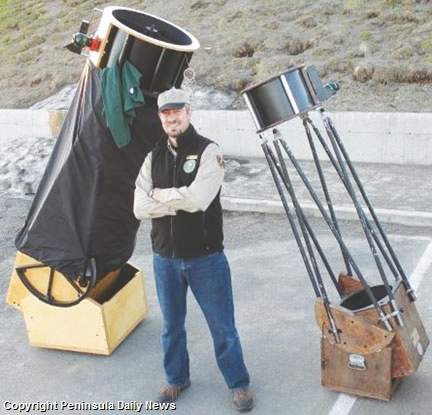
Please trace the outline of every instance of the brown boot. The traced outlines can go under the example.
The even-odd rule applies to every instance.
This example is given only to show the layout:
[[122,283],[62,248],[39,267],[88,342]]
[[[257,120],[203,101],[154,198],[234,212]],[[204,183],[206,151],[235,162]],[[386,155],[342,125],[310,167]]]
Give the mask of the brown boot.
[[245,412],[250,411],[253,407],[254,406],[253,395],[249,389],[250,388],[235,388],[237,389],[233,389],[233,403],[235,408],[240,412]]
[[178,385],[171,385],[167,384],[161,387],[157,401],[158,402],[162,403],[167,402],[175,402],[181,393],[181,392],[188,388],[191,384],[190,380],[187,380],[184,384]]

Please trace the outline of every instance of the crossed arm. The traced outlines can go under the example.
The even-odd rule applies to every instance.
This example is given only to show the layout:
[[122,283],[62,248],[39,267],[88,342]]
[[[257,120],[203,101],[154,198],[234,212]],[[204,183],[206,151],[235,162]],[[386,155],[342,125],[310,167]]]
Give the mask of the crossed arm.
[[137,219],[154,218],[176,215],[176,210],[181,210],[189,212],[205,211],[217,194],[222,184],[224,175],[224,170],[222,162],[222,153],[220,147],[213,143],[208,145],[202,154],[200,164],[195,178],[189,186],[175,187],[163,189],[153,187],[151,175],[151,153],[148,154],[140,171],[136,183],[134,206],[134,213]]

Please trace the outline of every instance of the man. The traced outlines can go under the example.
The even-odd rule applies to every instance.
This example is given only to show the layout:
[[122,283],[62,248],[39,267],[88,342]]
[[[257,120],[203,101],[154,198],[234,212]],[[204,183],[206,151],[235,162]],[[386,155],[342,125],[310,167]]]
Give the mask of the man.
[[162,140],[146,158],[136,181],[134,212],[137,219],[152,218],[151,240],[154,255],[153,262],[157,293],[164,321],[161,339],[167,384],[161,388],[159,402],[174,402],[181,392],[190,386],[189,371],[189,360],[186,341],[185,321],[186,311],[186,294],[189,286],[203,313],[212,335],[217,364],[233,394],[233,403],[238,411],[247,411],[253,408],[253,398],[249,388],[249,375],[244,363],[240,340],[235,326],[233,300],[229,265],[223,251],[222,211],[220,201],[220,190],[224,174],[222,154],[217,144],[199,135],[191,124],[191,109],[188,96],[184,91],[173,88],[160,94],[158,98],[159,117],[168,140]]

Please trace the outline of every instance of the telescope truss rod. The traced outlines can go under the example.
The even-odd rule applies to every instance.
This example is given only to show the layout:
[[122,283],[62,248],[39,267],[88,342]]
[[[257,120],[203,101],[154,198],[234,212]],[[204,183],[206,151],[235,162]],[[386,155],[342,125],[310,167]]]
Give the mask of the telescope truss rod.
[[[306,228],[314,243],[316,249],[320,256],[322,261],[334,284],[336,289],[341,297],[343,296],[343,292],[341,290],[339,285],[336,280],[335,275],[320,245],[309,223],[304,214],[303,210],[300,207],[299,211],[301,215],[299,218],[299,223],[301,218]],[[291,187],[286,181],[283,173],[279,164],[270,148],[268,147],[268,151],[272,161],[273,165],[277,171],[280,177],[282,182],[289,193],[290,193],[290,186],[293,190],[292,184]],[[285,165],[285,169],[286,167],[285,162],[282,157],[280,164]]]
[[[341,171],[337,161],[334,157],[326,143],[318,128],[308,119],[308,122],[310,122],[317,137],[335,169],[340,177],[342,182],[347,190],[348,192],[348,187],[346,183],[346,179]],[[392,261],[387,254],[387,253],[382,245],[378,235],[374,232],[372,227],[368,219],[365,214],[365,219],[372,231],[371,233],[378,247],[386,262],[396,279],[398,278],[398,273]]]
[[349,260],[356,274],[359,278],[369,298],[377,311],[380,319],[388,331],[394,331],[389,321],[391,316],[385,314],[381,306],[377,301],[370,287],[364,278],[360,270],[354,261],[353,258],[349,252],[347,247],[337,231],[336,230],[331,220],[312,187],[286,142],[281,137],[280,132],[276,129],[272,130],[276,136],[276,134],[281,138],[278,138],[290,160],[306,187],[313,199],[325,221],[339,244],[346,253]]
[[273,141],[279,161],[279,165],[271,149],[269,152],[273,162],[288,192],[294,207],[299,223],[311,260],[315,273],[317,282],[323,297],[324,301],[328,301],[328,297],[322,279],[313,251],[313,247],[311,246],[309,236],[311,237],[318,252],[341,298],[343,294],[338,284],[333,271],[325,256],[325,255],[299,203],[292,184],[278,141]]
[[361,182],[346,150],[330,117],[322,113],[324,125],[331,131],[344,157],[354,179],[363,198],[385,244],[396,267],[407,289],[407,292],[412,302],[416,300],[416,295],[414,290],[411,286],[405,272],[398,259],[384,231],[372,205],[371,204],[366,194]]
[[[320,181],[329,210],[331,218],[338,233],[342,236],[334,210],[332,202],[322,170],[321,166],[311,132],[306,119],[303,119],[303,123],[309,143],[313,157],[316,168],[319,176]],[[347,275],[352,275],[352,270],[345,252],[342,251],[342,255],[345,263],[346,271]]]
[[316,297],[321,297],[321,294],[317,286],[314,275],[312,270],[302,242],[296,226],[294,218],[290,210],[284,193],[276,171],[276,169],[272,159],[270,155],[270,149],[268,145],[267,139],[260,135],[262,141],[261,145],[272,175],[275,184],[283,205],[286,214],[290,224],[298,247],[303,260]]
[[[280,167],[278,170],[284,183],[289,194],[295,210],[307,249],[313,269],[315,273],[315,277],[322,296],[327,316],[330,323],[331,331],[335,339],[336,343],[340,343],[340,336],[331,309],[329,300],[315,256],[310,241],[308,231],[305,226],[305,222],[308,222],[300,205],[297,198],[289,176],[278,141],[274,140],[273,142],[278,158]],[[340,289],[335,279],[333,272],[330,273],[332,279],[340,295],[341,295]],[[273,153],[270,149],[269,153],[273,162],[278,168],[278,164]],[[308,228],[312,236],[313,234],[312,229]]]
[[[339,168],[337,170],[338,174],[342,174],[344,178],[343,182],[350,197],[351,198],[357,213],[363,230],[379,273],[384,285],[391,304],[392,311],[391,315],[396,317],[397,321],[400,326],[403,326],[403,322],[399,311],[395,302],[393,293],[387,278],[375,245],[373,237],[374,231],[369,222],[363,209],[360,204],[347,172],[343,158],[333,135],[330,130],[326,130],[338,162]],[[309,118],[309,122],[314,127],[314,131],[318,130],[311,120]],[[381,244],[375,237],[375,241],[379,247]],[[380,252],[384,252],[382,248]]]
[[[341,289],[327,260],[317,239],[316,238],[314,233],[309,223],[305,217],[304,212],[300,209],[303,218],[308,231],[311,236],[313,240],[317,250],[320,254],[322,260],[327,269],[332,280],[337,290],[341,297],[344,295]],[[348,260],[350,261],[347,248],[345,245],[340,244],[342,238],[339,232],[339,238],[336,239],[339,244],[342,252],[344,253]],[[283,140],[280,138],[278,141],[284,144]],[[300,176],[305,174],[302,172],[301,174],[297,171]],[[354,260],[351,256],[351,262],[354,262]],[[315,192],[313,190],[315,197],[317,197]],[[281,138],[280,132],[275,133],[279,134]],[[281,176],[283,174],[279,173]],[[286,188],[288,186],[285,184]]]
[[[303,215],[302,210],[298,215],[299,223],[301,227],[310,258],[307,257],[306,253],[295,223],[294,218],[290,211],[277,174],[278,172],[281,179],[291,196],[291,192],[292,188],[283,173],[271,149],[268,144],[267,140],[263,140],[262,147],[283,205],[291,226],[299,249],[303,259],[311,282],[314,290],[317,297],[323,298],[323,300],[327,316],[330,323],[331,331],[335,339],[336,343],[340,343],[340,336],[331,310],[329,301],[316,262],[310,242],[304,228]],[[284,166],[287,173],[285,164],[282,157],[282,166]],[[314,270],[312,270],[309,260],[312,262]],[[319,287],[316,285],[318,280]],[[315,237],[314,241],[317,242]],[[261,135],[259,136],[263,139]],[[315,276],[313,271],[315,271]]]

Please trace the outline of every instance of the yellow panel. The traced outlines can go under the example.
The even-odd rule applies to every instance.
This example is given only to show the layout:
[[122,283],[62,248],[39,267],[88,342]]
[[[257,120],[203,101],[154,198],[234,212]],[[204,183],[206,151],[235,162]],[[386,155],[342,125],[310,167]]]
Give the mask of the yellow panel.
[[[108,274],[106,278],[109,283],[104,285],[103,293],[109,298],[102,304],[92,298],[86,298],[77,305],[70,307],[56,307],[42,302],[30,294],[21,299],[20,305],[26,324],[30,344],[34,346],[99,354],[109,355],[147,315],[147,302],[143,274],[127,263],[119,274],[118,271]],[[120,286],[127,282],[122,288],[118,289],[116,285]]]
[[103,354],[109,354],[101,306],[91,299],[87,298],[75,306],[65,308],[52,306],[42,302],[31,294],[21,301],[21,306],[27,329],[30,344],[34,346],[58,349]]
[[142,272],[137,272],[133,278],[114,296],[102,305],[110,352],[114,350],[140,322],[146,318],[148,310],[147,301],[144,284],[144,277]]

